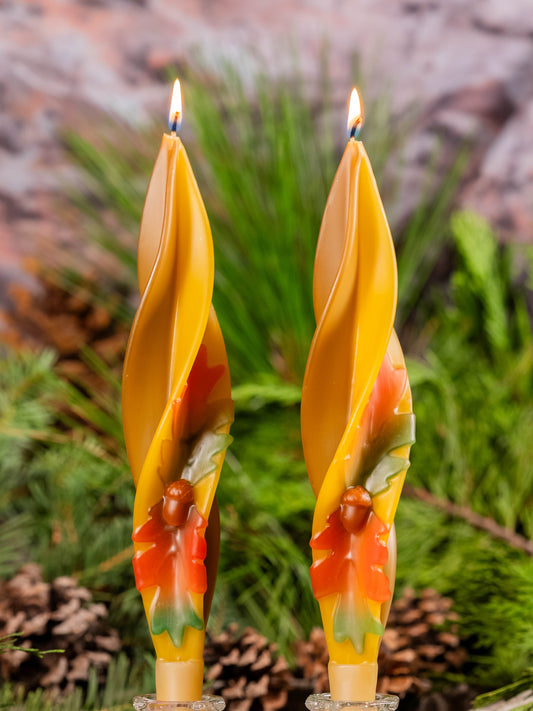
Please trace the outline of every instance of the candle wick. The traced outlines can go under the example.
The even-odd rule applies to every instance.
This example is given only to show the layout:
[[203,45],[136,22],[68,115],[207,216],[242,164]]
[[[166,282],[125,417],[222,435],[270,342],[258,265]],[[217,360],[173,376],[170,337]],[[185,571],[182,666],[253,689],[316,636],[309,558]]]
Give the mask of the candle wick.
[[175,136],[179,128],[181,123],[180,116],[179,112],[176,112],[173,117],[172,121],[169,121],[169,128],[171,132],[172,135]]
[[357,139],[361,131],[362,125],[362,121],[357,121],[351,126],[349,134],[349,138]]

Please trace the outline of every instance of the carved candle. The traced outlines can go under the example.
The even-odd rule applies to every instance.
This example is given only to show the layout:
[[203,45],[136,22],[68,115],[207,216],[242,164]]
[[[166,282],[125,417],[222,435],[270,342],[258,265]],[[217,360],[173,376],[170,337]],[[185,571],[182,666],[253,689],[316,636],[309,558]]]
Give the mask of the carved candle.
[[348,127],[349,139],[326,204],[316,251],[313,287],[314,308],[317,325],[308,360],[303,387],[301,416],[304,453],[308,472],[317,500],[313,524],[311,576],[314,594],[319,601],[330,657],[329,674],[332,699],[350,701],[374,700],[377,680],[377,656],[394,586],[396,548],[393,521],[407,468],[410,445],[414,442],[414,418],[409,384],[402,351],[393,328],[397,296],[397,275],[394,247],[370,163],[362,143],[356,140],[363,119],[360,101],[355,89],[350,104]]
[[230,441],[229,428],[233,418],[229,373],[224,343],[212,304],[214,265],[212,238],[205,208],[181,140],[175,135],[181,120],[181,92],[176,81],[169,116],[170,135],[164,134],[148,189],[141,224],[138,249],[138,275],[141,298],[128,343],[123,376],[123,415],[126,446],[136,489],[133,523],[135,552],[133,561],[136,583],[142,597],[156,653],[156,685],[158,701],[195,701],[202,696],[204,632],[212,598],[218,560],[219,528],[215,491],[227,446]]

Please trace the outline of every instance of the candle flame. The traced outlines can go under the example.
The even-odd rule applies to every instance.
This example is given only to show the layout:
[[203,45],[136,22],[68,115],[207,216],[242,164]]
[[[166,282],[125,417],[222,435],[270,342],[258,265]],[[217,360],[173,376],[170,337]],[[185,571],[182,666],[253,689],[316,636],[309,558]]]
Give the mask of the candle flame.
[[174,133],[178,131],[181,125],[182,119],[182,100],[181,87],[179,79],[176,79],[173,86],[170,103],[168,123],[170,131]]
[[364,119],[363,107],[361,99],[356,88],[353,88],[350,99],[348,112],[347,125],[347,133],[349,138],[356,138],[360,132]]

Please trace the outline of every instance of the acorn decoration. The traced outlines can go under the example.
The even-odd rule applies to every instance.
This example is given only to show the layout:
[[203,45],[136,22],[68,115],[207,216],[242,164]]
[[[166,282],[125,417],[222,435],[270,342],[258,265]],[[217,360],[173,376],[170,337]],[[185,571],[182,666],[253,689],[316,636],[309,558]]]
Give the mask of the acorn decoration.
[[192,485],[186,479],[180,479],[169,484],[165,487],[163,499],[162,516],[166,523],[171,526],[180,527],[186,523],[190,509],[194,502],[194,491]]
[[343,494],[341,498],[340,511],[340,520],[346,531],[355,534],[359,532],[365,526],[372,508],[372,498],[369,492],[363,486],[357,485],[358,486],[348,488]]

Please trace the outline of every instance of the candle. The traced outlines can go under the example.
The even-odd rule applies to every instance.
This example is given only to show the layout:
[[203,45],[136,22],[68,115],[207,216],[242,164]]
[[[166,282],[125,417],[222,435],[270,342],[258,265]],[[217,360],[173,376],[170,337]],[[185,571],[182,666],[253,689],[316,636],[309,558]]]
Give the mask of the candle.
[[179,81],[175,82],[169,117],[170,135],[164,134],[146,195],[138,246],[138,279],[141,298],[129,339],[124,367],[122,404],[126,446],[136,490],[133,520],[135,556],[133,562],[137,588],[141,593],[156,653],[156,688],[158,701],[193,701],[201,698],[203,678],[203,645],[218,560],[219,526],[215,492],[225,452],[231,439],[228,433],[233,416],[228,366],[223,339],[212,304],[214,261],[211,233],[205,208],[182,142],[176,134],[181,121],[181,95]]
[[349,139],[326,204],[316,251],[313,286],[313,301],[317,325],[307,364],[303,387],[301,414],[304,454],[310,480],[317,499],[313,523],[311,577],[314,595],[319,601],[330,658],[328,670],[333,700],[366,701],[375,699],[378,649],[390,605],[395,575],[395,543],[393,520],[407,468],[410,444],[414,441],[414,421],[410,391],[402,351],[393,328],[397,296],[397,275],[394,247],[370,163],[362,143],[356,140],[364,118],[356,89],[351,97],[348,121]]

